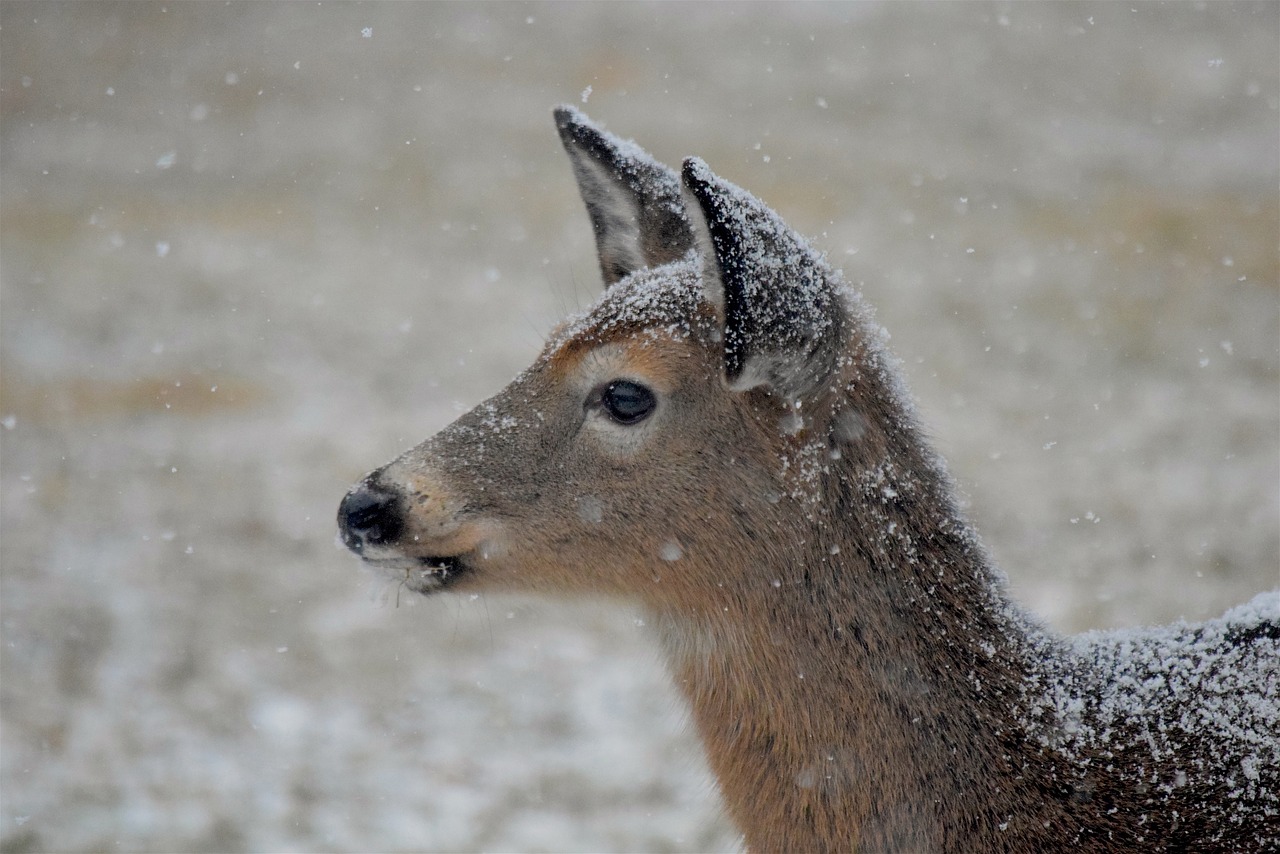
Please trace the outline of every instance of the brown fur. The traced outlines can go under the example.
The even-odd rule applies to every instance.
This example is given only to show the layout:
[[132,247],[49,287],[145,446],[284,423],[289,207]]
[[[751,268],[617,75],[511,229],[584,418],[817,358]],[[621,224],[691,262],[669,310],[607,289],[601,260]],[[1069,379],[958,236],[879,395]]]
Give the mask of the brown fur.
[[[1167,791],[1156,784],[1213,759],[1191,738],[1159,762],[1137,737],[1069,749],[1060,714],[1040,701],[1078,665],[1088,679],[1102,679],[1006,601],[985,553],[953,504],[950,480],[925,443],[857,296],[755,202],[687,165],[688,231],[668,239],[679,221],[664,213],[660,232],[607,233],[656,181],[669,201],[675,176],[653,163],[614,156],[615,140],[565,110],[557,115],[571,157],[591,159],[589,203],[607,276],[619,277],[589,314],[558,329],[539,360],[502,392],[369,478],[350,495],[339,520],[351,547],[420,590],[515,591],[618,596],[654,613],[675,680],[686,698],[730,812],[752,850],[837,851],[1254,850],[1277,829],[1274,798],[1219,815],[1243,824],[1224,831],[1194,818],[1225,793],[1212,774]],[[658,407],[638,425],[615,424],[599,411],[600,389],[621,378],[653,389]],[[741,389],[726,381],[726,340],[741,363]],[[702,260],[665,263],[697,238]],[[354,512],[376,499],[379,529],[371,526]],[[658,266],[619,271],[617,258],[640,258]],[[610,168],[623,176],[602,198],[599,184]],[[784,296],[769,306],[753,303],[769,286]],[[805,316],[812,304],[832,313],[830,321]],[[740,220],[717,219],[736,205],[748,211]],[[787,259],[772,267],[752,251]],[[614,210],[614,195],[639,194]],[[822,292],[789,291],[797,280]]]

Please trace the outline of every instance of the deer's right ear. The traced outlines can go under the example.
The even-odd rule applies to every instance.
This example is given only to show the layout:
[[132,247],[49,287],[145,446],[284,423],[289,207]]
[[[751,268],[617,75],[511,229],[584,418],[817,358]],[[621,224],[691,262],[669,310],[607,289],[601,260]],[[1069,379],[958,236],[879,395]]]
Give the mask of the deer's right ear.
[[571,106],[560,106],[554,112],[561,140],[570,158],[580,192],[592,222],[604,282],[607,287],[638,269],[664,264],[681,259],[693,245],[693,234],[684,210],[679,176],[633,143],[617,137],[591,124],[587,117]]
[[714,175],[704,162],[692,157],[684,162],[683,181],[690,198],[688,209],[702,251],[704,294],[720,315],[723,324],[724,370],[729,387],[739,392],[764,385],[792,401],[804,399],[828,379],[834,371],[844,342],[847,321],[837,275],[813,249],[758,198]]

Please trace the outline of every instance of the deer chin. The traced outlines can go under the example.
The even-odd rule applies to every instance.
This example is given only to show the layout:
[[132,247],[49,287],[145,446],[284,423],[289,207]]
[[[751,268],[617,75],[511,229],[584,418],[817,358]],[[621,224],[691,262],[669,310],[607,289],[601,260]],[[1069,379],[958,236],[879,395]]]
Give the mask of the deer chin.
[[443,590],[468,572],[468,564],[464,555],[455,556],[411,557],[406,556],[390,557],[364,556],[363,563],[382,579],[414,592],[427,595]]
[[408,535],[396,543],[384,545],[367,545],[359,552],[363,563],[380,577],[402,589],[428,595],[450,588],[460,580],[470,577],[481,564],[506,551],[500,528],[493,524],[472,523],[458,526],[442,536]]

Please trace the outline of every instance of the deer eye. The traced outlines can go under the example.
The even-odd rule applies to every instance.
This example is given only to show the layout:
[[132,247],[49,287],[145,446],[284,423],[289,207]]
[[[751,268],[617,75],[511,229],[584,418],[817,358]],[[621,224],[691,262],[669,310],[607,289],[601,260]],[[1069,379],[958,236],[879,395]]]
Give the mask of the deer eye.
[[628,425],[637,423],[651,414],[656,406],[656,399],[652,391],[644,386],[628,380],[614,380],[606,386],[601,395],[601,404],[603,408],[612,419],[621,424]]

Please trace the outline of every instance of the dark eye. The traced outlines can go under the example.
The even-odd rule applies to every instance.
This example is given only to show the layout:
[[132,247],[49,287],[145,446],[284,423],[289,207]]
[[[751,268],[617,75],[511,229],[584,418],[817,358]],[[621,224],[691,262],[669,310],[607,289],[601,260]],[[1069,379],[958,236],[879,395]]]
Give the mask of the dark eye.
[[656,400],[652,391],[640,384],[625,380],[615,380],[605,387],[601,396],[601,405],[611,418],[622,424],[635,424],[650,415],[656,406]]

